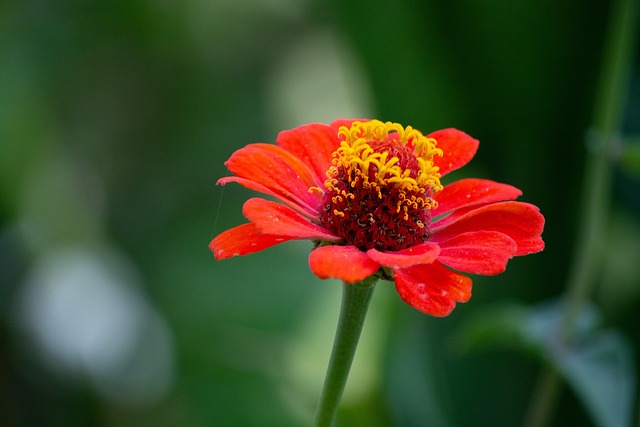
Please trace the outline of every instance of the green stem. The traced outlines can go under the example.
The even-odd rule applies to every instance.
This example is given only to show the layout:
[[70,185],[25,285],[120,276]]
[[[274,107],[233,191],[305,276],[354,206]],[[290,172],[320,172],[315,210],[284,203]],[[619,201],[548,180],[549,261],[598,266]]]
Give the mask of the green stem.
[[339,319],[330,360],[319,402],[316,411],[314,427],[330,427],[334,422],[356,350],[368,308],[376,283],[378,279],[372,276],[364,280],[353,284],[343,284],[343,296]]
[[[602,243],[604,239],[611,184],[611,158],[616,138],[620,132],[630,75],[636,31],[637,11],[635,0],[618,0],[613,7],[609,21],[603,61],[592,126],[588,141],[589,149],[584,179],[581,210],[583,214],[579,228],[576,249],[568,278],[566,307],[560,336],[565,342],[570,340],[578,317],[593,291],[600,264]],[[541,427],[547,425],[556,402],[562,384],[560,375],[547,366],[542,374],[530,405],[524,425],[528,427]]]
[[604,237],[610,197],[612,166],[612,157],[615,150],[615,144],[621,130],[624,110],[628,92],[636,33],[637,6],[635,0],[618,0],[614,5],[610,19],[601,73],[591,131],[587,141],[589,149],[583,187],[581,212],[584,213],[578,234],[576,250],[569,276],[568,287],[567,309],[563,329],[565,339],[570,336],[579,313],[592,292],[598,270],[600,266],[602,242]]
[[534,391],[533,399],[530,403],[529,409],[523,424],[524,427],[539,427],[548,425],[555,407],[556,399],[558,398],[561,387],[561,379],[558,373],[554,370],[547,367],[541,373]]

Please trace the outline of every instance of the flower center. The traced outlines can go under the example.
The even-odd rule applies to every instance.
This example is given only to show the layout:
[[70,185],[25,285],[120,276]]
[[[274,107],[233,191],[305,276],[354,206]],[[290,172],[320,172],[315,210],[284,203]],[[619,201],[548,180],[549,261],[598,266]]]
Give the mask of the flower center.
[[374,249],[390,251],[401,250],[423,242],[429,237],[431,216],[430,209],[435,206],[433,193],[442,189],[439,179],[438,167],[433,164],[433,155],[442,155],[434,139],[425,137],[418,131],[410,127],[404,128],[396,123],[373,120],[366,122],[354,122],[350,128],[344,126],[339,129],[340,146],[333,154],[333,163],[327,172],[323,201],[322,223],[325,227],[344,240],[346,244],[353,245],[362,250]]

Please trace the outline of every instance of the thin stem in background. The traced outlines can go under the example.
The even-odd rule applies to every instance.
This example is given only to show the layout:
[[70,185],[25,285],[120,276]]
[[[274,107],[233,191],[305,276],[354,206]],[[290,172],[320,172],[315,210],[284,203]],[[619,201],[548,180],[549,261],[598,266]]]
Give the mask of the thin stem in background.
[[593,120],[587,140],[588,154],[584,180],[581,210],[582,214],[575,254],[568,279],[568,288],[567,309],[563,330],[565,338],[571,334],[575,321],[585,302],[592,292],[602,256],[601,250],[603,246],[610,196],[612,168],[612,159],[616,141],[620,136],[629,86],[636,34],[637,9],[635,0],[619,0],[614,4],[609,23],[604,55]]
[[[620,132],[622,125],[623,113],[628,91],[636,33],[637,11],[635,0],[618,0],[613,6],[608,26],[603,61],[591,130],[588,143],[589,149],[584,179],[581,212],[581,220],[575,252],[568,279],[566,307],[561,333],[564,340],[569,340],[580,312],[592,293],[600,266],[602,244],[604,237],[610,197],[611,179],[611,156],[613,145]],[[528,427],[541,427],[547,425],[553,411],[562,384],[560,375],[547,365],[539,380],[524,425]]]

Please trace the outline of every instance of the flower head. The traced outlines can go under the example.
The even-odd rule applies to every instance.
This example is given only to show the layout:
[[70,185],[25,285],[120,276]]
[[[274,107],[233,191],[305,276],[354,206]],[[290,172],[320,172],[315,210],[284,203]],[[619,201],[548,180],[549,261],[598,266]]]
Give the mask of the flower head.
[[234,175],[218,180],[220,184],[235,182],[280,200],[282,204],[258,198],[249,199],[243,206],[243,212],[250,222],[226,231],[216,237],[209,245],[217,259],[250,254],[289,240],[308,239],[316,242],[309,258],[310,269],[320,278],[336,278],[352,284],[373,275],[395,282],[396,289],[404,301],[421,311],[436,316],[447,316],[458,302],[465,302],[471,297],[471,279],[459,272],[486,275],[503,273],[510,258],[541,251],[544,247],[541,235],[545,221],[536,206],[514,200],[522,194],[517,188],[484,179],[463,179],[443,187],[439,178],[469,162],[478,148],[478,141],[456,129],[447,129],[424,135],[415,129],[390,122],[339,119],[329,125],[310,124],[279,133],[276,144],[251,144],[235,152],[225,164]]

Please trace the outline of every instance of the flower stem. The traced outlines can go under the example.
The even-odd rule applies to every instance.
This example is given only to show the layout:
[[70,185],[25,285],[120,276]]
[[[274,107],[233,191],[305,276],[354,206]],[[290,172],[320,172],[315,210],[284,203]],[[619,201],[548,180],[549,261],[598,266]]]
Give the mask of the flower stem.
[[339,319],[330,360],[317,409],[313,426],[318,427],[330,427],[334,422],[356,350],[370,301],[377,281],[376,277],[372,276],[362,281],[351,284],[343,283],[342,302]]
[[636,33],[637,8],[635,0],[618,0],[613,6],[609,23],[602,67],[591,130],[591,135],[587,135],[588,154],[583,185],[582,204],[581,212],[584,212],[578,233],[578,239],[568,282],[568,297],[563,332],[565,339],[570,336],[577,317],[585,302],[590,296],[600,264],[602,243],[604,237],[611,189],[612,163],[616,140],[619,136],[622,126],[624,107],[627,100]]
[[[561,339],[566,342],[570,340],[578,317],[593,290],[600,265],[602,242],[604,238],[612,175],[611,164],[615,140],[621,130],[624,106],[628,89],[636,32],[637,8],[634,0],[618,0],[613,6],[608,26],[603,60],[591,131],[587,141],[589,149],[585,171],[581,210],[584,214],[581,220],[576,248],[567,283],[567,296],[564,317],[561,327]],[[562,384],[560,375],[548,366],[542,373],[537,387],[534,393],[524,425],[528,427],[541,427],[547,425],[556,402]]]

